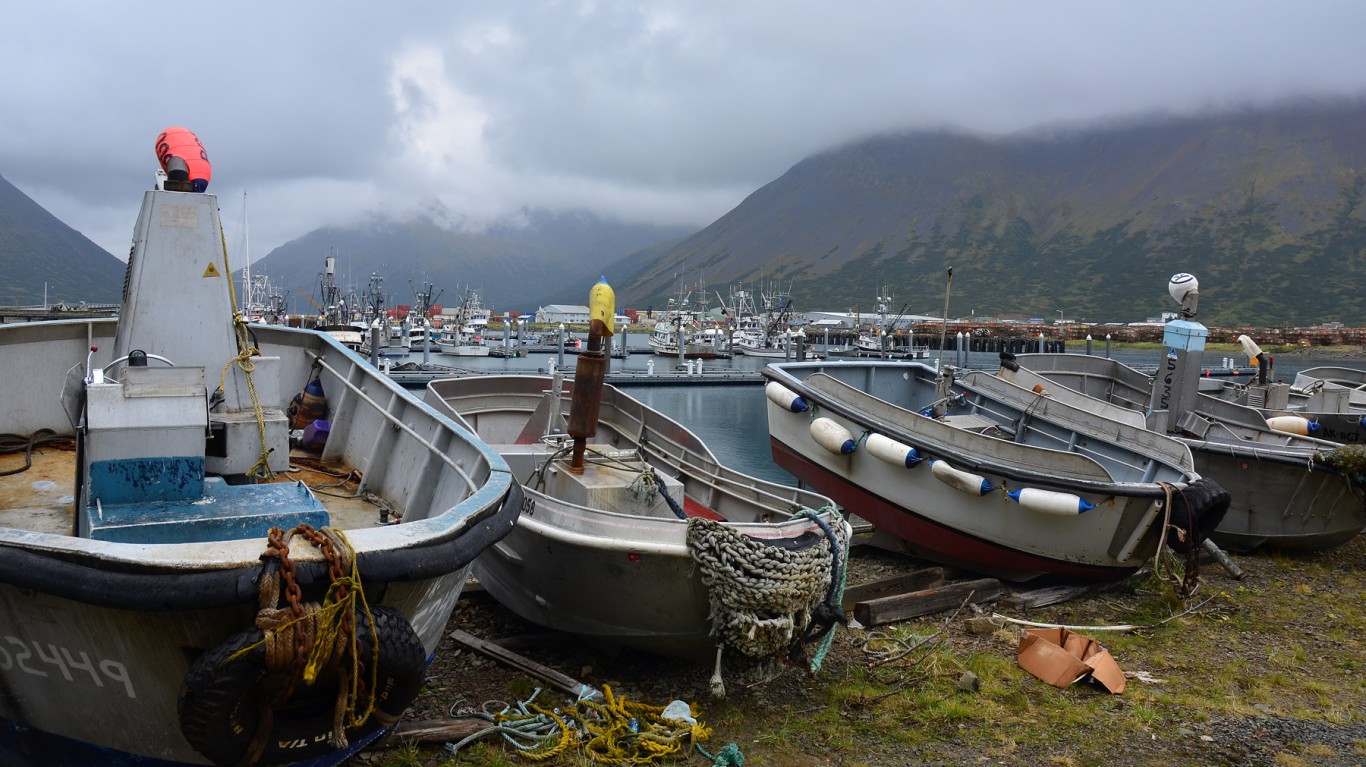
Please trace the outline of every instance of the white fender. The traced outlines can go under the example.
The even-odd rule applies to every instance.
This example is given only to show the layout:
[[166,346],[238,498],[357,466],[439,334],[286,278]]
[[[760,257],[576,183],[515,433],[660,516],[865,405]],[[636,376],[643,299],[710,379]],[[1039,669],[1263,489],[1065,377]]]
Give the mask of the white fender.
[[855,452],[857,444],[849,430],[828,418],[820,417],[813,420],[810,425],[810,432],[813,439],[826,450],[836,455],[845,455]]
[[770,381],[765,385],[765,393],[768,399],[783,408],[792,412],[803,412],[809,409],[804,399],[799,395],[776,382]]
[[1023,488],[1018,490],[1008,491],[1006,495],[1023,507],[1033,511],[1061,516],[1075,516],[1094,508],[1094,505],[1074,494],[1031,488]]
[[1312,432],[1318,430],[1319,426],[1318,422],[1312,422],[1302,416],[1284,415],[1267,418],[1268,426],[1274,430],[1300,435],[1307,436]]
[[953,468],[942,460],[932,459],[930,463],[932,472],[936,478],[953,488],[972,495],[983,496],[995,489],[983,476]]
[[922,462],[922,458],[914,448],[877,433],[870,433],[865,441],[867,451],[872,455],[890,464],[907,468],[912,468]]

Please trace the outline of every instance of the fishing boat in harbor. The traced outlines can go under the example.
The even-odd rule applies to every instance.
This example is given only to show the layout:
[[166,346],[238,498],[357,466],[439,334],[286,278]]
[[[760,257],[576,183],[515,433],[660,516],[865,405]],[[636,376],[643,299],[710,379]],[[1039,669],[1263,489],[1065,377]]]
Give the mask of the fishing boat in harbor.
[[923,344],[916,344],[913,337],[902,338],[896,328],[904,313],[889,315],[892,298],[884,287],[877,297],[877,319],[869,326],[861,326],[852,345],[827,350],[828,356],[886,359],[928,359],[929,347]]
[[724,354],[722,335],[717,328],[708,326],[704,320],[705,312],[700,304],[694,305],[690,292],[680,294],[679,298],[669,298],[667,311],[654,325],[647,341],[654,354],[667,357],[693,359],[714,359]]
[[244,323],[222,239],[217,200],[185,179],[184,162],[172,154],[138,213],[119,318],[0,324],[0,433],[6,434],[0,475],[0,764],[22,766],[337,765],[391,729],[418,693],[475,557],[512,530],[522,499],[503,458],[322,332]]
[[488,312],[482,306],[477,292],[471,289],[466,291],[454,316],[442,321],[442,326],[435,338],[436,345],[442,354],[463,357],[481,357],[490,356],[491,349],[482,335],[487,326]]
[[602,382],[606,367],[605,338],[611,335],[612,304],[599,294],[596,289],[587,348],[578,355],[574,380],[542,375],[473,376],[431,382],[427,401],[491,445],[507,460],[527,496],[526,508],[513,532],[475,561],[475,573],[483,587],[509,609],[531,622],[591,639],[692,660],[706,657],[722,645],[752,656],[791,655],[826,632],[840,611],[837,595],[851,530],[827,497],[769,482],[726,468],[690,429]]
[[910,553],[932,560],[1018,581],[1046,574],[1101,580],[1123,579],[1156,551],[1167,518],[1174,515],[1210,527],[1227,503],[1227,492],[1197,474],[1189,448],[1177,440],[1124,423],[1103,421],[1085,410],[1020,387],[985,371],[937,370],[923,363],[870,360],[773,363],[764,368],[770,440],[775,462],[804,483],[856,512]]

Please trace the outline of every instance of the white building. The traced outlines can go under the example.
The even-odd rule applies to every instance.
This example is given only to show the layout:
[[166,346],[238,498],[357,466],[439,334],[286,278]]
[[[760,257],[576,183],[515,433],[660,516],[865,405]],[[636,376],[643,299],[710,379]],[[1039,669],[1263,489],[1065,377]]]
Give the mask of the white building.
[[580,305],[561,305],[553,304],[538,308],[535,314],[535,322],[550,324],[577,324],[581,325],[589,323],[589,307]]

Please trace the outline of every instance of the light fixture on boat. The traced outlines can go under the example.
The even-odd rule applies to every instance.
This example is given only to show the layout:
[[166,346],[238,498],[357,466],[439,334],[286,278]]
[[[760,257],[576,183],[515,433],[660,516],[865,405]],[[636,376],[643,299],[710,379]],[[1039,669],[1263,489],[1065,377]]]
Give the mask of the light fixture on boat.
[[[196,134],[183,127],[171,127],[160,133],[155,141],[154,150],[163,171],[167,172],[168,182],[175,182],[176,186],[167,185],[166,189],[170,191],[205,192],[211,179],[212,169],[206,151]],[[184,165],[184,175],[178,178],[179,165]],[[180,160],[173,173],[172,160]],[[182,188],[181,183],[188,183],[188,188]]]
[[944,461],[937,459],[931,459],[930,464],[933,475],[938,479],[953,488],[969,494],[984,496],[996,488],[985,478],[981,475],[954,468]]
[[1038,512],[1062,516],[1075,516],[1095,508],[1094,505],[1074,494],[1031,488],[1022,488],[1018,490],[1007,491],[1006,495],[1022,507]]
[[1193,317],[1197,314],[1198,298],[1198,281],[1193,275],[1186,273],[1179,273],[1172,276],[1169,281],[1169,293],[1182,307],[1180,317],[1187,319]]

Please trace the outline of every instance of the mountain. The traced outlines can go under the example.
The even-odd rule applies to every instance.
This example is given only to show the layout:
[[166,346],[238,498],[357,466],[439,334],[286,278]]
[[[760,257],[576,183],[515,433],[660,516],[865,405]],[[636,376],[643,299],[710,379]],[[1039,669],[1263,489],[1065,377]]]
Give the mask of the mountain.
[[[316,298],[325,257],[336,256],[339,283],[363,289],[372,273],[383,275],[390,304],[411,303],[414,287],[433,282],[443,304],[454,304],[465,287],[480,288],[486,306],[527,312],[547,303],[580,303],[600,273],[611,280],[621,308],[660,307],[681,288],[789,287],[798,308],[871,312],[881,290],[893,292],[893,310],[938,316],[948,296],[950,316],[1024,316],[1100,322],[1142,320],[1176,308],[1164,289],[1171,274],[1190,271],[1201,280],[1200,321],[1213,325],[1307,325],[1330,321],[1366,327],[1366,100],[1304,101],[1183,118],[1156,116],[990,136],[945,130],[904,132],[871,137],[809,156],[703,230],[623,224],[584,213],[529,211],[479,233],[439,226],[443,212],[405,222],[375,220],[307,234],[260,258],[251,268],[288,292]],[[0,178],[0,304],[41,301],[44,280],[54,300],[117,300],[124,265],[48,215]],[[301,296],[289,304],[291,311],[312,311]]]
[[881,135],[808,157],[705,229],[681,241],[616,289],[623,305],[657,304],[678,290],[680,280],[713,288],[775,280],[788,285],[799,308],[870,311],[882,286],[895,292],[894,307],[911,314],[941,314],[947,290],[951,316],[1020,314],[1087,321],[1135,321],[1176,309],[1164,289],[1173,273],[1192,272],[1201,280],[1200,320],[1209,324],[1307,325],[1327,321],[1366,325],[1366,217],[1366,101],[1297,102],[1190,118],[1153,118],[993,137],[942,130]]
[[[273,285],[320,300],[318,288],[327,255],[336,257],[336,282],[363,292],[372,273],[383,276],[388,305],[413,304],[414,291],[429,281],[439,293],[435,303],[455,305],[466,287],[479,288],[483,304],[496,310],[532,311],[546,303],[584,303],[589,288],[602,273],[603,266],[661,241],[676,241],[695,228],[623,224],[584,213],[553,213],[542,211],[524,211],[515,218],[478,233],[448,229],[425,217],[403,222],[377,220],[345,229],[316,230],[278,248],[252,264],[252,273],[268,275]],[[302,298],[289,304],[292,311],[312,311]]]
[[0,175],[0,305],[11,306],[43,303],[45,292],[49,303],[118,303],[121,299],[126,264],[50,214]]

